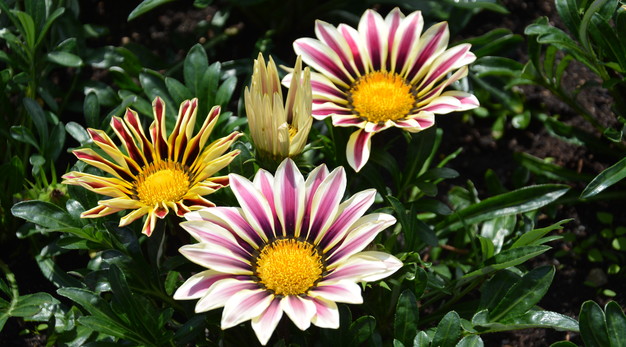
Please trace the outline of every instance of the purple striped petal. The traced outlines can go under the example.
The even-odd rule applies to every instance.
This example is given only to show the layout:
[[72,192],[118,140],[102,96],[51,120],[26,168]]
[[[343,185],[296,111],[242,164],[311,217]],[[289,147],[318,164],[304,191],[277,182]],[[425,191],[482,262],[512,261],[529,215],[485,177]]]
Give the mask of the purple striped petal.
[[394,224],[396,220],[392,215],[381,213],[367,215],[361,218],[356,222],[343,240],[331,249],[325,248],[324,252],[328,254],[327,261],[330,269],[344,258],[359,252],[372,242],[379,232]]
[[262,314],[269,306],[274,299],[274,295],[263,289],[256,290],[243,290],[236,293],[229,298],[225,303],[221,321],[221,327],[223,330],[237,325],[245,321],[256,317]]
[[349,109],[331,102],[325,102],[322,104],[312,104],[312,115],[315,119],[322,120],[330,116],[338,115],[341,116],[349,116],[355,118],[354,112]]
[[353,57],[349,46],[342,35],[338,31],[335,27],[321,20],[317,20],[315,23],[315,32],[318,39],[334,51],[342,62],[344,68],[353,76],[359,75],[354,64],[354,57]]
[[449,31],[447,22],[441,22],[432,26],[426,30],[419,40],[419,45],[415,53],[412,53],[407,60],[407,69],[410,69],[406,75],[406,79],[411,81],[411,84],[416,84],[418,80],[424,76],[429,71],[431,63],[443,52],[444,52],[448,44],[449,36]]
[[325,164],[320,165],[310,172],[305,182],[305,209],[304,213],[303,218],[302,230],[308,230],[311,217],[310,218],[312,200],[317,190],[324,179],[328,176],[329,172]]
[[448,91],[441,94],[441,96],[448,96],[453,97],[460,101],[461,105],[458,111],[463,111],[473,109],[480,106],[478,99],[472,94],[460,91],[452,90],[454,91]]
[[315,304],[310,299],[292,295],[287,295],[280,301],[281,308],[300,330],[306,330],[310,325],[312,319],[316,312]]
[[337,306],[335,302],[324,300],[320,298],[311,298],[311,300],[315,305],[316,313],[312,320],[312,323],[317,326],[323,328],[337,329],[339,326],[339,314]]
[[241,291],[259,290],[258,284],[250,280],[242,280],[235,278],[231,275],[227,277],[213,282],[213,283],[204,294],[200,300],[196,303],[195,310],[196,313],[204,312],[218,308],[223,307],[230,298]]
[[238,256],[242,258],[250,257],[250,252],[241,247],[234,235],[229,231],[213,223],[205,221],[187,221],[180,223],[180,226],[193,236],[197,240],[200,242],[205,242],[220,246],[229,250]]
[[325,281],[332,281],[349,280],[357,282],[366,281],[376,281],[389,276],[401,268],[403,264],[400,260],[393,256],[384,252],[369,251],[358,253],[350,257],[343,262],[335,269],[331,273],[325,277]]
[[296,54],[301,55],[304,62],[329,78],[334,83],[344,88],[348,88],[354,78],[344,69],[340,59],[334,51],[317,40],[309,38],[299,38],[293,44]]
[[369,189],[357,193],[340,205],[337,213],[337,217],[330,228],[324,233],[319,234],[317,240],[313,243],[319,244],[322,249],[327,249],[333,247],[339,240],[343,239],[345,235],[355,222],[365,214],[374,201],[376,193],[376,189]]
[[275,329],[278,323],[283,315],[283,311],[280,305],[281,300],[275,299],[270,304],[268,308],[260,315],[252,319],[251,325],[257,337],[262,345],[266,345]]
[[239,257],[228,250],[215,245],[202,243],[200,244],[192,244],[183,246],[178,250],[181,254],[191,261],[197,264],[207,268],[213,269],[220,272],[244,275],[252,275],[251,265],[248,260]]
[[390,50],[391,57],[390,66],[391,71],[395,71],[400,73],[400,75],[405,76],[413,62],[417,53],[417,48],[419,44],[420,37],[423,27],[423,20],[420,11],[415,11],[401,21],[394,39],[389,41],[392,46]]
[[336,114],[332,114],[332,122],[334,126],[338,126],[345,127],[353,126],[363,128],[367,122],[359,117],[355,116],[355,115],[351,113],[346,115]]
[[359,304],[364,303],[359,285],[351,281],[340,281],[331,283],[325,283],[321,281],[318,286],[309,291],[309,295],[312,297],[319,298],[328,301],[352,304]]
[[248,222],[259,234],[264,233],[267,239],[276,236],[274,226],[274,219],[271,208],[261,192],[249,181],[245,178],[236,174],[229,174],[230,186],[238,201]]
[[387,55],[387,47],[388,29],[382,17],[376,12],[372,10],[367,10],[363,15],[358,25],[358,30],[362,40],[364,42],[373,70],[382,70],[385,66]]
[[449,72],[469,64],[475,60],[475,55],[469,51],[472,45],[466,44],[463,44],[456,46],[449,49],[440,55],[433,63],[423,81],[419,85],[416,89],[428,89],[433,84],[445,76]]
[[230,207],[212,207],[214,208],[203,209],[185,214],[186,220],[203,220],[208,221],[217,225],[236,234],[246,242],[256,248],[264,242],[268,240],[266,235],[255,230],[250,225],[246,220],[241,209]]
[[233,275],[221,273],[213,270],[205,270],[190,277],[177,289],[173,296],[174,300],[181,300],[198,299],[204,296],[213,284],[220,280],[233,277],[231,276]]
[[312,199],[310,204],[307,205],[307,211],[310,216],[310,226],[307,232],[307,239],[312,240],[316,240],[318,235],[325,232],[334,220],[341,200],[344,194],[346,188],[347,182],[345,171],[343,167],[339,167],[329,174],[319,186]]
[[347,144],[346,151],[347,160],[349,164],[356,172],[360,171],[367,162],[369,158],[370,152],[371,143],[370,138],[374,133],[365,132],[363,129],[359,129],[351,135]]
[[338,30],[345,40],[347,45],[348,45],[353,56],[355,65],[359,73],[359,76],[365,74],[368,70],[369,65],[371,65],[365,48],[361,41],[361,39],[358,31],[351,27],[341,23],[338,27]]
[[391,43],[394,42],[394,38],[396,37],[396,33],[400,24],[404,20],[404,15],[397,6],[392,11],[391,10],[385,18],[385,23],[388,28],[388,35],[387,42]]
[[397,127],[412,133],[418,132],[430,127],[435,124],[435,118],[433,113],[425,112],[420,112],[414,115],[409,116],[403,120],[399,120],[395,121]]
[[282,232],[283,236],[293,235],[296,238],[300,236],[302,218],[305,207],[305,190],[303,189],[305,181],[302,175],[295,164],[291,159],[287,158],[278,167],[275,180],[276,184],[274,191],[274,198],[276,209],[276,213],[283,227]]

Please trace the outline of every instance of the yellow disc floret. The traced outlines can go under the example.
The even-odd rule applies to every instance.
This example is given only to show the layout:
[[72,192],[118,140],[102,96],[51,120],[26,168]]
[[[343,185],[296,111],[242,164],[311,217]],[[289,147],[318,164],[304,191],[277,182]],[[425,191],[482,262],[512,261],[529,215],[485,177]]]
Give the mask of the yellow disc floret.
[[290,239],[280,239],[269,244],[262,249],[256,261],[256,275],[264,286],[278,295],[294,295],[305,294],[321,278],[324,266],[320,255],[313,245],[307,242]]
[[369,122],[376,123],[401,119],[409,115],[415,104],[416,100],[410,85],[406,84],[403,78],[396,74],[384,72],[371,72],[357,80],[353,85],[349,91],[349,97],[351,106],[358,115]]
[[134,184],[137,194],[137,198],[143,203],[148,206],[154,206],[160,203],[180,201],[189,191],[190,183],[189,176],[180,163],[168,161],[161,161],[153,163],[148,166],[139,174],[137,179]]

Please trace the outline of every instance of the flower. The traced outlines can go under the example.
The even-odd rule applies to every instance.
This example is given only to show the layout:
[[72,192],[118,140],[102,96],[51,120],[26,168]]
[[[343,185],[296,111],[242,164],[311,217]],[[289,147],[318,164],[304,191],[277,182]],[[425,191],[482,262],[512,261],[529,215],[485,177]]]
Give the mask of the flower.
[[180,252],[190,260],[208,269],[189,278],[174,294],[174,299],[199,299],[195,307],[196,313],[223,307],[221,328],[226,329],[248,320],[252,320],[252,327],[261,343],[266,344],[284,313],[303,331],[312,324],[326,328],[339,328],[339,316],[336,302],[355,304],[362,303],[361,289],[356,282],[379,280],[392,274],[402,266],[401,261],[385,252],[362,250],[383,230],[396,222],[394,217],[383,212],[362,216],[372,204],[376,193],[373,189],[362,191],[340,204],[346,185],[346,174],[342,167],[330,172],[322,165],[313,170],[305,180],[291,159],[286,159],[279,165],[275,177],[261,168],[252,182],[235,174],[230,174],[230,186],[242,208],[218,207],[203,209],[186,214],[181,226],[200,242],[181,247]]
[[309,68],[302,69],[301,58],[298,57],[293,73],[294,77],[291,81],[286,101],[284,105],[280,82],[276,66],[271,56],[267,67],[261,53],[254,63],[254,69],[250,89],[246,88],[244,93],[246,111],[251,136],[254,143],[261,155],[279,162],[284,158],[297,156],[305,147],[312,122],[311,112],[312,100]]
[[[331,117],[334,126],[360,128],[350,136],[346,151],[349,164],[358,172],[369,159],[371,135],[394,126],[410,132],[418,132],[434,125],[434,115],[475,108],[479,105],[478,100],[471,94],[459,91],[442,91],[449,85],[467,75],[467,65],[475,60],[475,55],[469,51],[470,44],[462,44],[446,49],[449,37],[447,22],[437,23],[422,34],[423,20],[419,10],[405,17],[396,7],[384,19],[375,11],[367,10],[360,19],[358,30],[344,24],[335,27],[323,21],[316,21],[315,30],[318,39],[306,38],[297,39],[294,43],[295,52],[302,56],[303,61],[317,71],[311,74],[313,97],[313,117],[320,119]],[[282,82],[288,84],[292,77],[288,74]]]
[[224,154],[240,133],[234,132],[205,146],[212,129],[217,121],[220,111],[218,106],[212,108],[198,133],[193,137],[198,101],[195,99],[186,101],[181,104],[176,124],[170,135],[166,139],[165,116],[165,104],[158,96],[153,103],[154,120],[149,129],[151,142],[146,137],[138,116],[134,110],[127,109],[124,119],[117,117],[111,118],[111,127],[122,142],[123,150],[119,148],[104,131],[90,128],[88,132],[93,142],[112,159],[107,159],[91,148],[78,149],[73,151],[77,158],[114,176],[106,177],[80,172],[69,172],[63,176],[65,184],[78,185],[97,193],[111,197],[111,199],[99,200],[98,206],[80,214],[84,218],[93,218],[105,216],[123,210],[134,210],[119,220],[119,226],[124,226],[147,214],[142,232],[150,237],[154,229],[157,217],[162,219],[168,214],[170,209],[179,216],[202,207],[214,206],[214,204],[202,197],[228,185],[228,176],[212,176],[230,163],[240,151],[236,150]]

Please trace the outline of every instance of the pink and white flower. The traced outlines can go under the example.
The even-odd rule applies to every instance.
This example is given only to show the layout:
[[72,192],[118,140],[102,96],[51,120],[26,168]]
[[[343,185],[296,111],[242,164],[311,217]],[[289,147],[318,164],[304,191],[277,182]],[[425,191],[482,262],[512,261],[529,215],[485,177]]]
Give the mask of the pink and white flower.
[[392,255],[378,251],[363,251],[382,230],[395,223],[395,217],[382,213],[364,214],[374,201],[376,192],[372,189],[360,192],[341,203],[346,187],[346,173],[341,167],[330,172],[322,165],[313,170],[305,180],[291,159],[286,159],[280,164],[275,176],[264,170],[259,170],[252,181],[235,174],[229,174],[230,185],[241,207],[212,207],[185,214],[187,221],[180,224],[199,242],[181,247],[180,252],[190,260],[208,269],[189,278],[174,294],[174,299],[199,299],[195,307],[196,313],[223,307],[221,329],[227,329],[250,319],[260,343],[266,344],[284,313],[303,331],[312,324],[325,328],[339,328],[339,315],[336,302],[355,304],[362,303],[361,287],[356,282],[380,280],[392,274],[402,266],[402,262]]
[[[331,118],[334,126],[360,128],[350,136],[346,151],[349,164],[358,172],[369,159],[371,135],[391,127],[397,127],[410,132],[418,132],[434,125],[434,115],[473,109],[480,104],[472,94],[460,91],[443,91],[452,83],[466,76],[468,71],[467,65],[476,60],[468,44],[461,44],[447,49],[449,37],[448,24],[443,22],[434,25],[422,33],[423,21],[420,10],[405,16],[397,7],[384,18],[374,10],[367,10],[361,18],[357,30],[343,23],[337,26],[318,20],[315,26],[316,38],[300,38],[294,42],[295,53],[302,56],[303,61],[317,71],[311,77],[313,96],[313,116],[317,119]],[[289,85],[291,78],[289,74],[283,81],[283,85]]]

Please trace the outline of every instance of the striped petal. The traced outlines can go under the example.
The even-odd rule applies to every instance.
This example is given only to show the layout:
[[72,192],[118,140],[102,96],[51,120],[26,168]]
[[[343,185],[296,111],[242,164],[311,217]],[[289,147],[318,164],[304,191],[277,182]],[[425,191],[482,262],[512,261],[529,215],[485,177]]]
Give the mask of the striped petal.
[[274,200],[276,208],[275,214],[277,214],[282,226],[282,235],[286,236],[290,234],[297,238],[300,236],[301,225],[305,207],[305,190],[303,189],[305,180],[294,162],[288,158],[281,163],[277,170],[275,179],[276,185],[274,192]]
[[307,231],[307,239],[313,240],[316,245],[319,241],[318,235],[323,234],[329,227],[334,220],[338,209],[339,204],[344,194],[346,188],[347,180],[345,170],[341,167],[332,171],[321,183],[313,196],[309,205],[307,205],[308,214],[310,217],[310,225]]
[[262,345],[266,345],[277,326],[279,322],[283,315],[283,310],[280,304],[281,300],[274,299],[270,304],[264,312],[258,316],[253,318],[251,322],[251,325],[259,341]]
[[334,302],[339,302],[351,304],[359,304],[363,303],[363,300],[360,286],[354,282],[345,280],[328,284],[321,281],[318,286],[309,291],[309,295],[312,297]]
[[185,217],[188,220],[204,220],[230,231],[255,248],[258,248],[261,243],[269,241],[264,233],[260,233],[251,226],[246,220],[241,209],[229,207],[215,207],[213,208],[203,209],[186,214]]
[[246,275],[250,275],[252,274],[250,262],[234,254],[230,251],[224,248],[219,248],[218,246],[204,243],[200,243],[196,244],[186,245],[179,249],[179,252],[191,261],[199,265],[222,272],[226,273]]
[[222,273],[212,270],[205,270],[190,277],[177,289],[173,296],[174,300],[185,300],[198,299],[204,296],[213,284],[221,280],[232,277],[232,275]]
[[280,305],[282,309],[300,330],[306,330],[310,325],[312,319],[316,312],[315,304],[309,298],[304,298],[294,295],[288,295],[281,299]]
[[269,293],[263,289],[259,289],[257,290],[243,290],[236,293],[227,300],[224,306],[221,323],[221,328],[226,329],[237,325],[260,315],[268,308],[274,299],[274,295]]
[[338,242],[345,237],[345,235],[355,222],[361,218],[373,203],[375,198],[376,193],[376,189],[369,189],[357,193],[349,199],[341,204],[338,209],[337,216],[332,225],[326,232],[319,234],[315,244],[319,244],[323,248],[331,248]]
[[220,246],[229,250],[235,254],[243,258],[251,256],[249,252],[241,247],[232,233],[221,227],[212,223],[204,221],[187,221],[180,223],[180,226],[193,236],[197,240],[200,242],[204,242]]
[[338,308],[335,302],[326,300],[319,298],[311,298],[311,300],[315,305],[316,313],[311,322],[315,325],[319,327],[324,328],[337,329],[340,323],[339,319],[339,315]]
[[238,201],[248,222],[260,234],[264,234],[268,237],[275,237],[274,220],[271,209],[268,202],[252,183],[243,177],[235,174],[229,174],[230,186]]
[[367,10],[362,16],[358,26],[358,30],[362,41],[366,47],[372,70],[381,70],[385,68],[388,51],[387,44],[388,35],[389,35],[387,26],[380,14],[372,10]]
[[352,133],[347,144],[346,150],[346,154],[347,160],[349,164],[356,172],[360,171],[367,162],[369,158],[370,153],[371,141],[370,142],[371,137],[374,133],[367,132],[362,129],[359,129],[353,133]]
[[315,33],[319,40],[322,42],[335,52],[341,61],[345,69],[353,76],[357,76],[358,74],[357,69],[354,63],[354,58],[350,49],[350,47],[344,38],[335,27],[321,20],[317,20],[315,23]]
[[403,266],[402,262],[392,255],[382,252],[370,251],[366,251],[351,256],[343,262],[324,279],[330,282],[335,281],[348,280],[360,282],[361,281],[376,281],[389,276]]
[[317,40],[309,38],[300,38],[293,43],[296,54],[302,56],[302,60],[308,65],[327,76],[332,82],[341,87],[348,88],[350,84],[354,79],[344,68],[340,58],[338,56],[334,51]]
[[[203,297],[196,303],[195,310],[196,313],[204,312],[224,306],[229,299],[239,292],[246,291],[258,290],[258,284],[249,280],[242,280],[234,278],[232,275],[220,275],[216,275],[211,278],[207,279],[203,282],[200,282],[196,285],[204,287],[208,285],[207,289],[203,291]],[[188,280],[189,282],[193,277]]]

